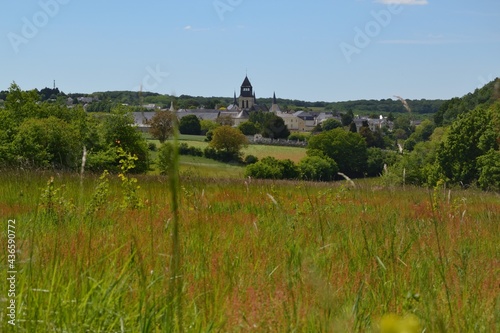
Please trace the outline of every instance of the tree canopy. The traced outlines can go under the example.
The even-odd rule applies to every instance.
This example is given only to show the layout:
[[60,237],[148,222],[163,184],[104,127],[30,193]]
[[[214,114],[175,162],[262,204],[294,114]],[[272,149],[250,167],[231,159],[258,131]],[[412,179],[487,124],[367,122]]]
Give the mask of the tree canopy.
[[179,130],[181,134],[198,135],[201,133],[201,124],[199,118],[195,115],[188,115],[186,116],[181,118],[179,124]]
[[247,145],[248,141],[246,137],[239,129],[228,126],[220,126],[213,131],[212,139],[209,144],[209,146],[215,149],[219,152],[226,154],[235,158],[239,157],[241,149]]
[[341,128],[338,128],[333,130],[321,133],[310,138],[308,145],[308,155],[315,151],[319,151],[336,162],[340,171],[351,177],[355,177],[362,176],[365,171],[367,163],[367,146],[365,140],[360,134],[347,131]]
[[168,111],[158,111],[152,118],[150,122],[151,127],[150,132],[152,136],[160,141],[160,143],[164,143],[173,132],[174,124],[175,120],[175,116],[172,112]]

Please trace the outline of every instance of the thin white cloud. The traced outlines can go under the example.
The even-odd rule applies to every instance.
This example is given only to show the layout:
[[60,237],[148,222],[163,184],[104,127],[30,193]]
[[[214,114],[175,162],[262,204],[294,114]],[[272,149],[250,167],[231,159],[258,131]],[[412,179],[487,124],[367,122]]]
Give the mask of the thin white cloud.
[[408,39],[395,39],[393,40],[382,40],[377,42],[380,44],[411,44],[432,45],[445,44],[454,43],[459,43],[459,41],[445,40],[428,40]]
[[188,25],[184,27],[183,30],[187,31],[198,32],[208,31],[211,29],[207,28],[194,28],[190,25]]
[[392,4],[397,5],[427,5],[429,1],[425,0],[376,0],[375,2],[390,5]]

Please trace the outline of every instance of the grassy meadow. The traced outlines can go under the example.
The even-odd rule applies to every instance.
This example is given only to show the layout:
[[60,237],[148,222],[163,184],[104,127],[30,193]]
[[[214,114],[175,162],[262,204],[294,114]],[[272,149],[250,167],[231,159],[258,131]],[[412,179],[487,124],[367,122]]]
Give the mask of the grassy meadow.
[[[499,278],[500,274],[500,198],[497,194],[472,191],[411,188],[384,188],[374,181],[360,180],[355,189],[342,182],[328,183],[277,182],[203,177],[203,173],[183,172],[179,188],[179,252],[173,253],[174,223],[167,178],[158,176],[136,176],[139,189],[128,188],[115,174],[104,178],[88,175],[81,179],[76,175],[21,171],[0,173],[0,213],[2,223],[0,260],[2,271],[7,271],[7,219],[16,219],[17,325],[13,327],[7,323],[7,283],[0,284],[0,332],[7,332],[402,332],[388,327],[399,321],[412,321],[412,328],[405,332],[500,332]],[[180,260],[180,272],[172,273],[174,259]],[[127,204],[133,195],[137,200],[134,209]],[[173,280],[183,289],[172,293]]]
[[[303,147],[283,146],[261,145],[248,145],[246,148],[242,149],[242,153],[246,156],[247,155],[253,155],[260,159],[268,156],[272,156],[278,159],[289,159],[297,163],[303,158],[306,157],[306,149]],[[204,142],[205,136],[181,135],[178,142],[187,144],[190,146],[203,149],[208,146],[208,142]],[[151,142],[155,142],[158,146],[160,145],[159,141],[155,140],[150,140]]]

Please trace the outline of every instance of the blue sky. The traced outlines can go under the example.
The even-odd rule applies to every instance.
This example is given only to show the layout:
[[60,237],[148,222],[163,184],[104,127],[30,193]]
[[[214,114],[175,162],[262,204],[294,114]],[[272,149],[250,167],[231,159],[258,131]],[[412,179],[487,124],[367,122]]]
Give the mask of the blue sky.
[[143,89],[164,94],[207,96],[232,96],[234,90],[238,90],[247,72],[258,97],[271,97],[275,90],[278,97],[314,101],[340,101],[358,99],[384,99],[399,95],[409,99],[445,99],[466,94],[500,75],[500,0],[286,0],[188,0],[109,1],[41,0],[37,1],[5,1],[0,15],[0,90],[7,89],[14,80],[24,89],[51,87],[54,78],[58,87],[66,93],[114,90],[137,90],[142,83]]

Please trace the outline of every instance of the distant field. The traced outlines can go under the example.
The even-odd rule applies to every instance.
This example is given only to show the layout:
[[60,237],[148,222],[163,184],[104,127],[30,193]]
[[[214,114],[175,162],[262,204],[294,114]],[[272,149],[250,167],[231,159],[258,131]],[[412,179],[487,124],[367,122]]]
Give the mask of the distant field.
[[244,172],[244,167],[227,164],[219,162],[209,159],[203,157],[187,156],[181,156],[180,161],[180,172],[189,175],[195,175],[200,177],[227,178],[243,178]]
[[[295,162],[299,162],[299,161],[306,156],[306,149],[302,147],[274,146],[266,145],[250,145],[242,150],[245,155],[253,155],[260,159],[261,159],[267,156],[271,156],[280,159],[289,159]],[[179,141],[195,147],[203,149],[207,147],[208,143],[203,141],[205,137],[201,136],[181,136]],[[156,143],[159,147],[159,142],[154,140],[152,141]]]

